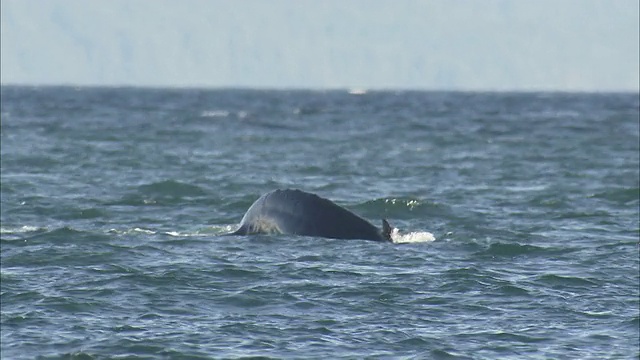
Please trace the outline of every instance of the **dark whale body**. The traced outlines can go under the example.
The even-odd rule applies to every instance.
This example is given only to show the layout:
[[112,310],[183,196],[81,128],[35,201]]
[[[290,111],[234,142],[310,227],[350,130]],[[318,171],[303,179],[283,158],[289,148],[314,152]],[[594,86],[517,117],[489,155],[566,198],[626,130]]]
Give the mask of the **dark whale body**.
[[301,190],[286,189],[273,191],[263,195],[253,203],[244,216],[240,224],[240,228],[229,235],[242,235],[264,233],[277,233],[340,239],[360,239],[378,241],[392,241],[390,236],[391,228],[386,220],[382,219],[383,225],[382,231],[364,219],[344,208],[337,205],[331,201]]

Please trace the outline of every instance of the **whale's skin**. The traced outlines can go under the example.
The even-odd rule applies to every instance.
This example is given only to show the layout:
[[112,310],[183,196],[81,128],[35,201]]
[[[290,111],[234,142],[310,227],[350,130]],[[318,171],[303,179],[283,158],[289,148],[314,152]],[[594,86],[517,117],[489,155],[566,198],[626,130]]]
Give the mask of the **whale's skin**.
[[379,241],[391,241],[389,224],[383,219],[383,227],[382,231],[366,220],[329,200],[310,193],[295,189],[278,189],[263,195],[253,203],[242,218],[239,229],[230,235],[242,235],[266,233],[275,233],[339,239],[357,239]]

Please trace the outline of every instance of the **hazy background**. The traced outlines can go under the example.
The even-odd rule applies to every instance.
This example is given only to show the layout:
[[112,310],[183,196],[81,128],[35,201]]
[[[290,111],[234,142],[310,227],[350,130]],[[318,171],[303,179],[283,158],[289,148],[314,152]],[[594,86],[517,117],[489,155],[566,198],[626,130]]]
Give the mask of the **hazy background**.
[[639,4],[637,0],[434,1],[348,0],[313,1],[309,0],[284,1],[122,0],[96,1],[74,0],[1,0],[1,84],[43,84],[289,88],[387,88],[462,90],[639,91]]

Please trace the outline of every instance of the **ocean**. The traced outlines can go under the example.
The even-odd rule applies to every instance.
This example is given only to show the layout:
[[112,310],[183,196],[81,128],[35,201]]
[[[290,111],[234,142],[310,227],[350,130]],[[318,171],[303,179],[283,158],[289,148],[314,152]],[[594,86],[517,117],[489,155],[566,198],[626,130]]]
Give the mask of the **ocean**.
[[[198,359],[247,358],[276,359],[640,359],[640,325],[640,96],[636,93],[531,93],[431,92],[427,91],[183,89],[1,86],[1,359]],[[383,217],[398,229],[394,243],[281,235],[219,236],[236,229],[245,211],[260,195],[278,188],[298,188],[329,199],[378,225]]]

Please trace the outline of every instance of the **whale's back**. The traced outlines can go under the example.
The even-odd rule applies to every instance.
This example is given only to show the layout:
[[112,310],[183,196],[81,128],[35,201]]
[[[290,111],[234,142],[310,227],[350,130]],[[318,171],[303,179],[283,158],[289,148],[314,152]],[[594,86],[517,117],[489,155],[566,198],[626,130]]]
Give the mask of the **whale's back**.
[[322,198],[316,195],[299,190],[285,189],[287,190],[278,190],[265,194],[253,203],[244,216],[241,222],[240,227],[234,234],[269,233],[279,233],[342,239],[363,239],[381,241],[387,240],[379,229],[364,219],[327,199]]

